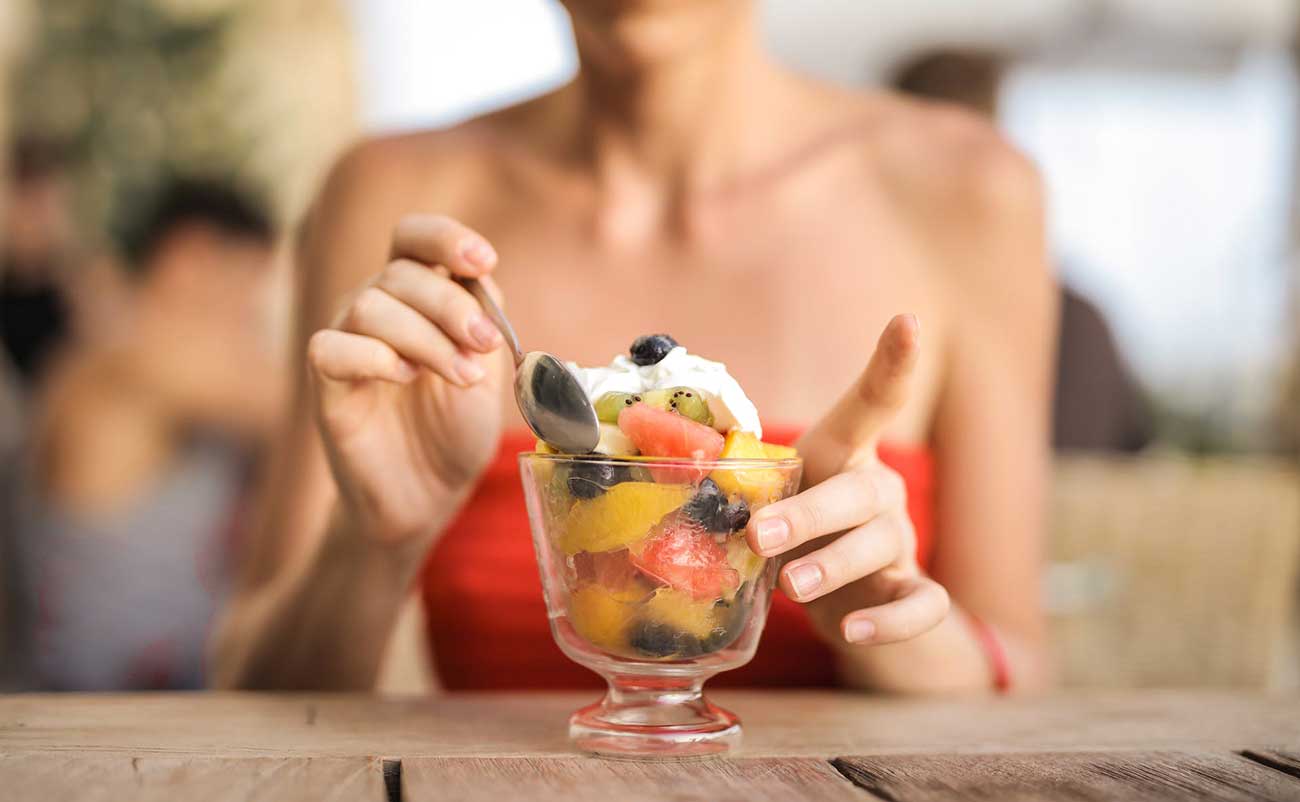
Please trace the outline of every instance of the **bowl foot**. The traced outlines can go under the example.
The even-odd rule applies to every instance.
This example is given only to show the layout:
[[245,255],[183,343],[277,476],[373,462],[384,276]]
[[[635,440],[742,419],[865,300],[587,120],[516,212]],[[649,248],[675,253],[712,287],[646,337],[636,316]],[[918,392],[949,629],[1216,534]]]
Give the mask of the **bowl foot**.
[[641,760],[690,760],[719,757],[735,749],[740,744],[741,726],[735,715],[709,702],[702,694],[702,680],[620,679],[611,680],[609,690],[603,700],[575,712],[570,720],[570,738],[580,751],[608,758]]

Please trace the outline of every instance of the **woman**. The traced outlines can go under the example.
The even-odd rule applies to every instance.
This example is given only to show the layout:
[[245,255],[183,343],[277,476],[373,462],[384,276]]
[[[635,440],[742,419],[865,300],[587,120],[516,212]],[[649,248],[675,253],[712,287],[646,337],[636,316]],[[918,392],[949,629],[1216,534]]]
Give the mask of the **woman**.
[[[783,558],[780,597],[755,662],[725,678],[762,684],[828,684],[911,692],[1037,687],[1043,680],[1043,628],[1038,596],[1054,290],[1046,266],[1041,197],[1035,174],[991,129],[963,113],[819,85],[777,69],[759,50],[755,4],[748,0],[567,0],[583,69],[576,81],[552,94],[445,131],[367,142],[344,158],[324,190],[303,235],[302,340],[309,361],[258,550],[217,643],[216,677],[226,687],[371,688],[387,665],[419,655],[407,636],[431,634],[436,680],[447,688],[559,686],[596,682],[549,644],[518,487],[508,455],[532,442],[521,437],[500,337],[450,275],[478,275],[493,282],[528,346],[599,365],[638,334],[667,330],[694,352],[726,361],[770,423],[808,424],[798,444],[807,461],[804,493],[755,515],[747,534],[756,550]],[[426,627],[397,623],[414,587]]]

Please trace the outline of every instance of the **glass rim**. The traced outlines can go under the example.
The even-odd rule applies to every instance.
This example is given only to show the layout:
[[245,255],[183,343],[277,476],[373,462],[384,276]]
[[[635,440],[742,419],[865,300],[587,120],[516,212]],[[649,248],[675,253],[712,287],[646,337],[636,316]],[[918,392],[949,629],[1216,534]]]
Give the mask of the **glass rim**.
[[709,460],[680,457],[622,456],[595,454],[586,455],[556,454],[534,451],[518,452],[517,458],[520,463],[536,460],[544,462],[620,465],[641,465],[651,467],[703,468],[728,470],[735,469],[788,469],[803,466],[803,457],[777,458],[722,458]]

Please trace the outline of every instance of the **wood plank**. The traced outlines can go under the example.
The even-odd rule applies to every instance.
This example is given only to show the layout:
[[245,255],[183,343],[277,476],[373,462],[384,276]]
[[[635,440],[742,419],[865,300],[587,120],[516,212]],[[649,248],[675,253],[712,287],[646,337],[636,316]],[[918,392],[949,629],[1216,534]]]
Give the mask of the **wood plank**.
[[1240,753],[1243,757],[1295,777],[1300,781],[1300,751],[1292,752],[1267,749],[1257,749],[1255,750],[1244,750]]
[[[567,740],[567,715],[592,699],[594,694],[453,694],[429,698],[395,699],[361,695],[213,694],[40,695],[0,696],[0,753],[64,751],[129,753],[139,756],[158,755],[344,757],[525,757],[573,755]],[[1300,697],[1234,692],[1092,692],[1040,698],[982,699],[899,699],[844,692],[717,692],[714,699],[740,715],[746,731],[742,754],[751,757],[833,757],[837,755],[963,752],[1103,751],[1113,749],[1224,751],[1263,747],[1300,752]]]
[[816,756],[961,752],[1103,751],[1117,749],[1225,751],[1262,745],[1300,751],[1300,696],[1245,692],[1128,690],[1124,691],[1081,691],[1038,697],[963,699],[883,697],[840,692],[787,694],[715,693],[716,701],[741,715],[745,728],[745,755]]
[[853,757],[836,759],[833,764],[848,778],[873,795],[889,802],[954,802],[958,800],[995,800],[999,802],[1047,802],[1066,799],[1082,802],[1170,802],[1211,799],[1226,802],[1293,802],[1300,798],[1300,782],[1284,774],[1270,770],[1233,754],[1136,751],[1132,752],[930,755]]
[[322,800],[385,802],[386,796],[379,761],[365,758],[319,758],[267,757],[223,758],[82,754],[53,752],[45,754],[0,754],[0,781],[6,799],[90,802],[116,802],[129,799],[138,802],[168,802],[179,799],[194,802],[237,800],[244,802],[310,802]]
[[20,695],[0,698],[0,752],[58,750],[131,752],[141,754],[192,754],[212,756],[359,756],[568,754],[567,718],[574,709],[593,700],[593,694],[471,694],[402,699],[340,694],[223,693],[159,694],[59,695]]
[[657,802],[667,799],[680,802],[861,802],[872,798],[846,780],[827,761],[805,758],[724,759],[694,762],[654,762],[614,761],[574,757],[552,758],[422,758],[402,761],[403,802],[432,802],[436,800],[456,800],[460,802],[499,802],[504,799],[527,799],[534,802]]

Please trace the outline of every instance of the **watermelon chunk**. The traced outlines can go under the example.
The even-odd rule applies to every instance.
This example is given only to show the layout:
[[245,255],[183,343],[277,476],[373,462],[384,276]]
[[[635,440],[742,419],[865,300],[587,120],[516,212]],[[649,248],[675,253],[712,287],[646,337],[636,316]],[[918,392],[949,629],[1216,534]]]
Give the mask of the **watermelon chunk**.
[[620,549],[615,551],[601,552],[579,552],[573,556],[573,562],[576,582],[583,584],[596,584],[612,591],[630,590],[635,588],[638,582],[644,582],[644,578],[632,563],[628,550]]
[[655,534],[632,551],[632,563],[648,576],[698,600],[721,598],[734,592],[740,584],[740,573],[731,566],[725,549],[697,523],[683,515],[671,515],[656,528]]
[[[619,427],[634,444],[643,456],[715,461],[722,453],[725,443],[723,436],[713,429],[676,413],[658,409],[644,403],[637,403],[623,409],[619,416]],[[658,482],[698,482],[708,471],[690,469],[659,468],[652,470]]]

